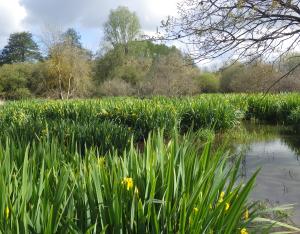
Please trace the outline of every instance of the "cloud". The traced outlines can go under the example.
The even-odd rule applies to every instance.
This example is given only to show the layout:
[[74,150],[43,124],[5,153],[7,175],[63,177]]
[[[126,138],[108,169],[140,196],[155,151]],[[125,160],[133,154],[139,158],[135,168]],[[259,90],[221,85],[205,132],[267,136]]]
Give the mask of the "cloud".
[[7,41],[7,39],[10,33],[22,30],[24,30],[24,26],[22,23],[23,20],[26,16],[26,11],[24,7],[20,4],[19,0],[8,0],[10,1],[4,0],[6,1],[0,1],[0,26],[1,24],[0,31],[0,48],[1,48],[6,45]]
[[155,32],[160,25],[161,20],[166,18],[169,15],[175,15],[177,10],[176,5],[177,0],[102,0],[0,0],[0,22],[1,26],[0,31],[0,49],[4,46],[10,33],[27,29],[32,32],[37,39],[45,28],[54,26],[62,30],[72,26],[82,34],[83,44],[89,48],[96,49],[103,34],[102,30],[104,24],[108,17],[110,10],[115,9],[119,6],[127,6],[131,11],[135,11],[139,18],[144,32]]
[[31,25],[41,25],[45,24],[58,25],[62,27],[68,27],[73,25],[77,25],[81,27],[92,28],[101,28],[106,20],[111,9],[114,9],[121,5],[124,6],[128,6],[130,10],[135,11],[140,18],[143,29],[148,30],[154,30],[160,25],[160,21],[168,15],[172,15],[176,13],[176,0],[163,0],[165,1],[157,0],[115,0],[111,1],[103,0],[46,0],[21,0],[24,7],[25,7],[28,14],[26,21]]

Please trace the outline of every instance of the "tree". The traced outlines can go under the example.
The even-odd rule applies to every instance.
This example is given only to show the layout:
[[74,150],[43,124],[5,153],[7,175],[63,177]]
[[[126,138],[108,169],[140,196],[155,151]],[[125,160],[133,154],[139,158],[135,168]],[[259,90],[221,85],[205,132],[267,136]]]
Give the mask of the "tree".
[[71,28],[70,28],[64,33],[63,34],[64,40],[68,41],[71,45],[75,47],[82,48],[82,44],[80,40],[81,40],[81,36],[75,29]]
[[[300,42],[300,0],[183,0],[178,7],[179,18],[170,18],[162,24],[167,31],[167,38],[174,39],[178,39],[190,45],[191,54],[199,60],[216,58],[225,55],[235,55],[237,59],[242,58],[255,60],[262,56],[270,58],[277,52],[277,59],[284,54],[295,49]],[[300,66],[299,62],[296,66]]]
[[140,85],[140,93],[143,95],[156,95],[175,96],[192,95],[200,92],[200,88],[195,79],[195,78],[199,76],[200,72],[198,68],[187,63],[184,56],[178,51],[177,51],[153,60],[152,65],[145,79]]
[[[284,56],[280,62],[279,66],[279,70],[285,73],[289,71],[299,64],[300,62],[300,53],[290,53],[285,56]],[[298,67],[295,72],[295,74],[299,76],[300,72],[300,68]]]
[[115,47],[118,45],[120,45],[124,46],[125,53],[129,52],[128,51],[128,43],[138,38],[140,31],[140,25],[139,20],[137,16],[134,12],[132,12],[126,7],[121,6],[116,9],[117,10],[112,10],[109,15],[108,21],[104,24],[104,28],[105,40],[109,42]]
[[[132,41],[127,44],[129,49],[126,55],[121,45],[119,45],[103,54],[95,60],[94,67],[94,79],[99,86],[99,94],[114,94],[119,93],[119,95],[132,94],[140,95],[144,96],[156,94],[176,96],[176,95],[193,94],[200,91],[197,83],[194,78],[199,77],[199,69],[195,66],[190,65],[190,61],[186,61],[188,58],[184,55],[174,46],[170,47],[162,44],[156,44],[150,41]],[[128,92],[123,91],[128,87]],[[120,88],[116,87],[119,82]]]
[[[292,74],[288,77],[280,82],[277,86],[278,87],[279,86],[280,87],[280,91],[300,91],[300,67],[297,67]],[[279,71],[282,75],[286,74],[290,71],[300,63],[300,54],[298,53],[290,53],[283,57],[283,58],[280,62],[279,67]]]
[[0,65],[3,64],[9,64],[23,62],[29,62],[41,59],[41,55],[39,51],[38,45],[36,43],[32,38],[32,34],[28,32],[22,32],[18,33],[15,33],[11,34],[9,38],[8,45],[5,46],[0,56]]
[[52,38],[47,40],[48,52],[49,53],[47,61],[45,61],[45,68],[46,72],[45,79],[44,84],[45,82],[46,95],[54,97],[58,97],[61,99],[66,99],[88,95],[91,87],[91,73],[90,58],[88,54],[85,49],[78,47],[78,43],[74,43],[74,38],[70,37],[66,37],[66,33],[59,33],[56,35],[57,33],[52,32],[47,35],[53,35]]
[[112,73],[115,68],[120,66],[124,63],[125,59],[124,54],[124,50],[118,46],[116,46],[116,47],[108,51],[95,59],[93,68],[94,72],[94,79],[97,83],[101,83],[105,81],[106,80],[112,79]]
[[[166,56],[170,54],[179,52],[175,46],[169,47],[163,44],[156,44],[150,41],[132,41],[128,43],[128,50],[126,55],[122,46],[118,45],[104,53],[96,58],[94,66],[94,79],[99,83],[109,79],[120,78],[120,72],[120,71],[124,71],[123,75],[127,75],[126,74],[127,67],[132,75],[133,69],[137,70],[134,73],[141,75],[148,71],[147,64],[151,63],[155,60],[161,57]],[[133,81],[137,79],[131,79]],[[130,79],[125,79],[128,81]],[[119,72],[116,72],[117,69]]]
[[[221,72],[221,90],[224,92],[262,92],[270,87],[270,83],[274,83],[278,78],[282,76],[283,71],[275,70],[272,65],[261,61],[256,61],[249,63],[242,63],[238,62],[228,67]],[[292,76],[288,77],[275,85],[269,90],[273,92],[300,91],[300,79],[295,79],[294,75],[299,76],[299,71]]]

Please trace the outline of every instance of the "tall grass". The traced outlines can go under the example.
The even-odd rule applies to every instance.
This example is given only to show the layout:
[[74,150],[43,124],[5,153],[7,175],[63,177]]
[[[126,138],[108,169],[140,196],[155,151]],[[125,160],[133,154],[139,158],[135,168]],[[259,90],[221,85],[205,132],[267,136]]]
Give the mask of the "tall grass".
[[[208,138],[213,135],[212,131],[202,130],[200,134],[185,134],[189,130],[196,131],[200,129],[211,128],[216,131],[232,128],[243,118],[254,118],[266,121],[275,121],[287,123],[296,122],[299,114],[299,97],[295,94],[288,95],[269,95],[263,103],[258,95],[203,95],[198,97],[175,99],[156,97],[152,99],[114,98],[98,100],[52,101],[28,101],[7,103],[0,110],[0,232],[5,233],[241,233],[261,233],[275,223],[259,216],[265,215],[255,204],[249,203],[248,197],[254,185],[256,174],[247,182],[240,181],[238,175],[240,161],[238,159],[233,165],[228,163],[228,155],[222,150],[211,151],[211,143],[199,146],[199,138]],[[285,225],[291,232],[300,230]]]
[[128,137],[133,135],[136,142],[144,140],[150,132],[156,129],[165,129],[165,135],[170,135],[175,127],[183,132],[191,128],[195,130],[206,128],[213,128],[217,130],[233,127],[241,118],[240,111],[223,98],[207,97],[176,99],[161,98],[147,99],[143,100],[139,99],[129,98],[122,99],[118,98],[114,98],[99,100],[80,100],[63,102],[59,101],[33,101],[13,102],[6,105],[0,110],[0,137],[9,135],[17,141],[27,142],[45,137],[45,135],[59,137],[62,142],[68,142],[71,135],[74,136],[76,141],[82,145],[97,145],[100,141],[104,152],[110,144],[122,150],[128,145]]
[[257,94],[255,95],[249,95],[247,98],[247,104],[248,106],[246,114],[247,118],[254,118],[259,120],[268,122],[272,123],[289,124],[297,124],[291,117],[293,112],[296,108],[300,106],[300,96],[297,92],[293,94],[270,94],[265,96]]
[[256,174],[247,182],[243,184],[238,181],[239,159],[233,167],[229,166],[227,159],[221,149],[213,153],[209,143],[201,150],[195,146],[193,137],[174,135],[166,143],[162,132],[148,136],[143,153],[136,149],[132,142],[129,150],[120,155],[115,151],[106,155],[99,155],[95,149],[86,150],[84,159],[77,153],[76,144],[72,143],[69,151],[65,150],[56,139],[33,142],[25,148],[9,140],[0,149],[0,232],[5,233],[185,233],[243,233],[242,230],[255,233],[271,226],[263,223],[256,224],[259,213],[256,206],[247,201],[254,184]]

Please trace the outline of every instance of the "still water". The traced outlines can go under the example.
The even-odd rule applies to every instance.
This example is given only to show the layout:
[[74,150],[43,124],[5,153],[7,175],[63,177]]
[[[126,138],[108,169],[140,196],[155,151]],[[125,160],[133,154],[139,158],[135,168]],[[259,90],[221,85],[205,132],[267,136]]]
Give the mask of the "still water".
[[293,129],[284,128],[279,126],[261,125],[248,123],[244,123],[242,127],[240,127],[241,134],[237,134],[235,145],[236,150],[245,155],[242,165],[242,174],[248,179],[257,169],[262,168],[258,175],[256,185],[252,195],[252,199],[265,201],[273,205],[294,204],[294,210],[291,219],[295,224],[300,225],[300,135],[293,132]]

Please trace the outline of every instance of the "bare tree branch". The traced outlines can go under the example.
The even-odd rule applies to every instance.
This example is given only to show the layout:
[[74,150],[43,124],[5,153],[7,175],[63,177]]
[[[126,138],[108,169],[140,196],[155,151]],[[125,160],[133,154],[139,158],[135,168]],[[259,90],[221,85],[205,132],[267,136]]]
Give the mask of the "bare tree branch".
[[[264,57],[268,60],[278,61],[292,51],[298,48],[300,41],[300,0],[183,0],[178,6],[178,17],[169,18],[164,22],[162,22],[162,28],[166,31],[165,35],[157,38],[163,40],[177,40],[187,45],[190,49],[190,55],[197,62],[209,59],[214,59],[225,56],[236,59],[249,60],[253,60]],[[268,91],[283,79],[291,74],[300,64],[299,65],[281,77],[268,88]]]

